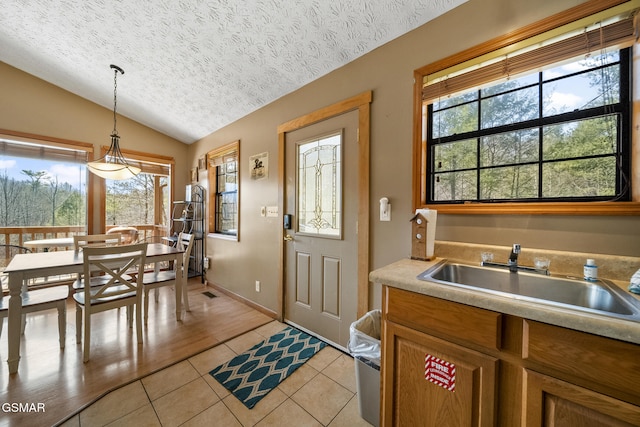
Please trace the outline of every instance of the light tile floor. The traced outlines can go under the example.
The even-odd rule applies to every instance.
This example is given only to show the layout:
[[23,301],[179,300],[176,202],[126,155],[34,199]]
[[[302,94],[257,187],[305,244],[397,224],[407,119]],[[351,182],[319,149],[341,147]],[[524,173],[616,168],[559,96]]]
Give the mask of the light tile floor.
[[286,425],[309,426],[354,427],[371,425],[359,416],[357,390],[353,358],[330,346],[325,347],[274,389],[252,409],[248,409],[213,378],[209,375],[209,371],[287,326],[279,322],[273,321],[261,327],[110,393],[67,421],[63,426],[193,426],[282,426]]

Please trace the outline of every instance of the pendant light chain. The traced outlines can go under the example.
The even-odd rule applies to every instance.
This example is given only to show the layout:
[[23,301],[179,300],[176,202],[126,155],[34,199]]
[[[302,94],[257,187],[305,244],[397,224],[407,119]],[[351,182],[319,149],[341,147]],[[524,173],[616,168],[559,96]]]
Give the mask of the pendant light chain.
[[121,74],[125,74],[124,73],[123,69],[115,65],[111,65],[110,67],[114,70],[114,106],[113,111],[114,127],[113,132],[112,134],[116,136],[118,135],[117,130],[117,125],[116,127],[117,119],[116,113],[117,107],[117,76],[119,71]]
[[116,114],[117,104],[117,77],[118,71],[115,67],[114,70],[114,101],[113,118],[114,122],[113,135],[117,135],[117,128],[116,124],[117,118]]

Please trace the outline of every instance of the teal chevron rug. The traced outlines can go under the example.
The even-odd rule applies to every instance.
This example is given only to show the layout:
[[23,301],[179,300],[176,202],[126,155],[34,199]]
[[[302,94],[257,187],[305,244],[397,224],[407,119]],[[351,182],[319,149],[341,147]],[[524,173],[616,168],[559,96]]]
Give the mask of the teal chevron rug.
[[320,340],[296,329],[287,326],[287,328],[232,359],[210,371],[211,375],[251,410],[258,402],[282,381],[328,344]]

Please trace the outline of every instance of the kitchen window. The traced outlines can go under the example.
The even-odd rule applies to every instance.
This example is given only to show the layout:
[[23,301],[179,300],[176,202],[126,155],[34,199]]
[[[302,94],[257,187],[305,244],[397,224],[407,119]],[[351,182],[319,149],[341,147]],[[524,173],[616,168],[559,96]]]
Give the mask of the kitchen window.
[[455,96],[437,100],[427,105],[427,143],[430,161],[427,166],[427,184],[431,203],[574,200],[579,201],[629,200],[629,145],[630,129],[629,88],[630,48],[624,50],[578,58],[546,69],[486,87],[474,89]]
[[[445,213],[524,213],[595,214],[634,213],[640,210],[636,192],[632,192],[632,125],[633,43],[634,26],[632,10],[611,7],[611,0],[597,14],[576,19],[583,9],[578,7],[515,32],[416,70],[416,121],[414,138],[414,205],[431,206]],[[591,13],[601,5],[596,2],[589,2]]]

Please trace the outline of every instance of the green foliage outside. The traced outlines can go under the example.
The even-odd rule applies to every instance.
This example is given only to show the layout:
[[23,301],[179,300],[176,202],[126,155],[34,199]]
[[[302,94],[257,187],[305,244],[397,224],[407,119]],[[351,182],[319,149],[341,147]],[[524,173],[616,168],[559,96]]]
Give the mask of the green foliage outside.
[[[154,191],[155,179],[154,175],[142,173],[131,179],[119,181],[107,180],[106,207],[105,206],[106,222],[107,225],[112,225],[123,226],[132,225],[154,224]],[[160,177],[160,184],[163,189],[168,189],[168,177]],[[162,224],[166,224],[166,209],[163,209],[162,216],[163,220]],[[164,201],[169,200],[165,196]],[[165,194],[164,190],[161,194]]]
[[[606,63],[611,65],[574,75],[562,76],[564,68],[559,67],[551,72],[536,73],[433,103],[433,130],[430,144],[431,176],[434,190],[433,201],[484,200],[525,200],[542,198],[613,197],[616,193],[616,163],[619,117],[617,113],[607,113],[579,120],[561,121],[552,125],[521,126],[522,122],[584,110],[616,104],[620,98],[620,71],[617,51],[602,58],[577,61],[582,70],[588,70]],[[589,98],[576,108],[556,101],[568,93],[576,99],[587,94]],[[499,126],[514,126],[516,130],[486,135],[486,131]],[[483,133],[478,136],[464,136],[470,133]],[[440,143],[441,138],[448,138],[448,142]],[[537,83],[540,75],[544,83]]]
[[22,170],[23,179],[10,178],[5,170],[0,176],[0,227],[36,226],[73,226],[86,224],[86,195],[66,182],[60,183],[57,176],[52,177],[43,171]]

